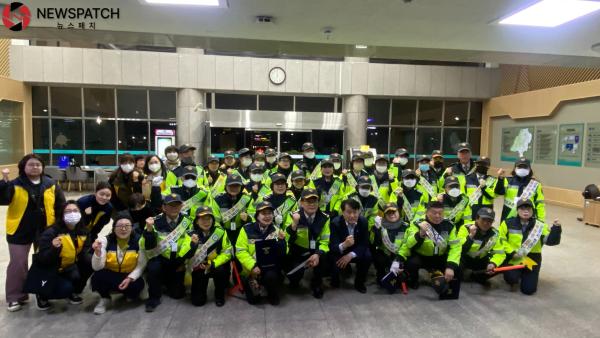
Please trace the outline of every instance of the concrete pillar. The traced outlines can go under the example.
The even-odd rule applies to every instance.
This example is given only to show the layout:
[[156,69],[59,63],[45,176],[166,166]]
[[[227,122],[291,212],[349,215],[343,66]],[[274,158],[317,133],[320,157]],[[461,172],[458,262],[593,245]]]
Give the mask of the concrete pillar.
[[176,112],[177,130],[177,144],[179,145],[187,143],[191,144],[197,148],[195,155],[196,161],[202,163],[206,157],[205,142],[204,143],[205,131],[205,123],[208,118],[208,113],[204,104],[204,97],[203,92],[197,89],[190,89],[186,88],[177,90],[177,108]]
[[346,147],[354,147],[366,144],[367,138],[367,116],[368,108],[367,97],[363,95],[353,95],[344,97],[343,107],[346,120]]
[[[353,95],[344,97],[343,108],[346,120],[346,147],[354,147],[366,144],[367,140],[367,128],[368,106],[367,97],[364,95]],[[344,61],[347,62],[369,62],[369,58],[361,57],[346,57]]]

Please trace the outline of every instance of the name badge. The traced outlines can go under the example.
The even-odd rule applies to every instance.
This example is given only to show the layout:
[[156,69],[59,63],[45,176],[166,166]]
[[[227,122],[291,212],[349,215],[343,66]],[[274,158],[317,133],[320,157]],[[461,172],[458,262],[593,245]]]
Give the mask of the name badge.
[[310,240],[309,245],[310,249],[312,250],[316,249],[316,241],[314,240]]
[[236,229],[236,224],[235,222],[231,222],[230,225],[230,229],[231,231],[235,231]]
[[171,252],[177,252],[177,243],[173,241],[174,242],[170,242],[171,250]]

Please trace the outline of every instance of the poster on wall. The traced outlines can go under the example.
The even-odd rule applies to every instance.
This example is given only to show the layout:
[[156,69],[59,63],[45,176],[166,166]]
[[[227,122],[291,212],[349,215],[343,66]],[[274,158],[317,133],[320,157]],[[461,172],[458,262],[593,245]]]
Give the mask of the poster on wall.
[[558,136],[557,125],[544,125],[542,126],[536,126],[535,131],[535,152],[534,162],[542,164],[550,164],[554,165],[556,162],[557,136]]
[[593,167],[600,167],[600,123],[587,123],[587,136],[586,159],[586,166]]
[[508,127],[506,128],[502,128],[502,142],[501,161],[515,162],[520,157],[525,157],[531,160],[533,155],[534,127]]
[[584,128],[584,124],[564,124],[560,125],[559,138],[558,161],[558,165],[571,166],[582,166],[582,161]]

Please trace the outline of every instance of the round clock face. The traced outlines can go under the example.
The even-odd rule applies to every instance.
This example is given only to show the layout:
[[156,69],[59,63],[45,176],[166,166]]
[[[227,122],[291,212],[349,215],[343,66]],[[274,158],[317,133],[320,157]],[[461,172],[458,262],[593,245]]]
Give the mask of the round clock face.
[[272,83],[278,85],[282,84],[285,81],[286,75],[285,71],[281,68],[279,67],[275,67],[270,70],[269,74],[269,78]]

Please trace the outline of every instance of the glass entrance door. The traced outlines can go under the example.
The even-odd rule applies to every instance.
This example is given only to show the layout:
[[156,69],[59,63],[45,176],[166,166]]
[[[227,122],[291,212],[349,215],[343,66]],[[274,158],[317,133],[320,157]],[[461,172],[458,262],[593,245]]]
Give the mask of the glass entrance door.
[[311,131],[280,131],[280,152],[286,152],[295,157],[294,155],[302,155],[302,145],[306,142],[311,142]]
[[245,147],[246,147],[256,152],[264,152],[268,148],[278,149],[278,131],[268,131],[250,130],[246,130],[245,135]]

